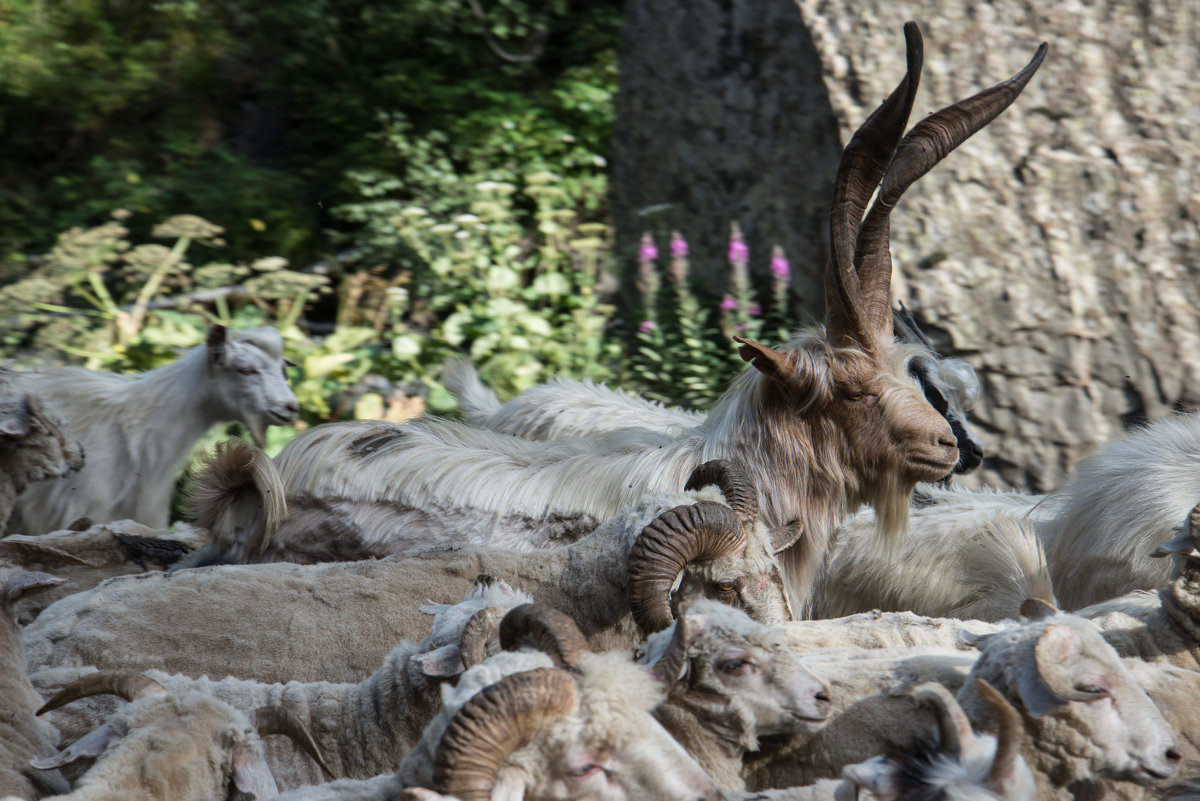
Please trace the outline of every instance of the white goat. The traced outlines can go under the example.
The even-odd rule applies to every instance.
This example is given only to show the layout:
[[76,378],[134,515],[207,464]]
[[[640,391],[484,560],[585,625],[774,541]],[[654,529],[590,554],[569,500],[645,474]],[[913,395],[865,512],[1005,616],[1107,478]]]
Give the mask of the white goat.
[[264,799],[278,795],[278,789],[265,760],[261,737],[271,734],[286,734],[316,761],[322,760],[307,731],[292,717],[279,710],[264,708],[247,715],[201,692],[169,693],[155,682],[137,674],[106,674],[87,675],[49,703],[64,703],[96,693],[115,693],[132,702],[98,727],[55,756],[32,761],[37,768],[56,768],[90,756],[98,758],[67,795],[55,796],[56,801],[125,801],[134,797],[146,801],[212,801],[250,797]]
[[[625,428],[643,428],[676,436],[692,433],[704,423],[705,414],[669,406],[588,380],[579,381],[557,376],[502,404],[494,392],[483,385],[474,367],[466,359],[452,358],[443,365],[442,382],[456,397],[467,421],[473,426],[533,440],[550,440],[582,436],[594,436]],[[910,313],[902,305],[899,311],[893,310],[893,326],[899,341],[929,347],[929,355],[913,357],[908,370],[918,379],[928,402],[946,418],[958,443],[959,457],[953,473],[967,473],[980,466],[984,447],[967,422],[967,413],[978,399],[981,385],[972,365],[960,359],[938,357]]]
[[67,424],[55,410],[46,407],[39,397],[25,390],[18,374],[0,364],[0,534],[4,531],[19,496],[30,483],[64,477],[80,470],[84,463],[84,452],[79,443],[69,435]]
[[1027,598],[1038,598],[1054,605],[1056,601],[1043,546],[1033,524],[1022,515],[971,508],[952,509],[953,501],[967,493],[930,487],[928,496],[934,505],[914,508],[908,536],[891,548],[881,547],[874,535],[875,523],[870,512],[860,512],[838,528],[825,572],[813,597],[811,615],[816,618],[836,617],[876,609],[887,611],[910,611],[919,615],[997,621],[1016,617]]
[[103,522],[129,518],[155,529],[167,528],[175,477],[196,442],[212,425],[225,421],[243,421],[261,446],[267,426],[290,423],[299,406],[286,381],[281,337],[275,329],[262,328],[230,333],[221,325],[209,330],[206,343],[168,365],[131,377],[73,368],[61,368],[21,374],[22,382],[69,418],[72,431],[87,451],[87,465],[68,480],[30,486],[20,497],[8,530],[37,535],[67,527],[73,521],[84,516]]
[[[835,524],[866,502],[879,510],[882,530],[894,534],[903,530],[914,485],[946,476],[958,461],[957,443],[946,420],[931,407],[907,369],[911,358],[927,350],[894,342],[890,306],[889,214],[902,192],[968,136],[984,126],[1015,99],[1042,61],[1044,49],[1014,78],[926,118],[902,138],[922,63],[918,29],[907,25],[909,73],[848,144],[839,169],[831,215],[831,257],[826,272],[826,327],[810,330],[781,351],[739,338],[741,357],[751,363],[707,417],[700,431],[679,438],[632,429],[601,438],[532,442],[429,418],[404,426],[375,423],[345,423],[314,427],[290,443],[276,460],[292,509],[345,514],[345,505],[360,504],[373,510],[379,529],[416,546],[449,527],[468,542],[495,541],[500,537],[537,543],[554,535],[564,519],[603,520],[647,493],[678,489],[696,464],[718,458],[742,465],[758,489],[764,522],[773,531],[793,526],[804,534],[782,557],[790,597],[796,607],[806,603]],[[879,196],[864,219],[863,211],[878,186]],[[342,510],[322,507],[335,501]]]

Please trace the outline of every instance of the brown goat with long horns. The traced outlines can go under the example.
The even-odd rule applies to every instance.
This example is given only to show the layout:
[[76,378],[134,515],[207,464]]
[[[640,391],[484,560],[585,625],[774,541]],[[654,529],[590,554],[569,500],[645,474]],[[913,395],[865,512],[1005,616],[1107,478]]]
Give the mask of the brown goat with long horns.
[[951,151],[1011,104],[1043,61],[1045,45],[1017,76],[925,118],[904,136],[922,65],[922,40],[915,22],[905,25],[908,69],[903,81],[850,139],[839,166],[831,211],[825,326],[808,330],[779,350],[738,337],[740,355],[750,364],[698,427],[681,435],[627,430],[589,438],[534,442],[428,417],[403,426],[367,420],[314,427],[293,440],[277,458],[278,482],[256,467],[267,458],[254,452],[246,483],[209,494],[202,513],[215,520],[224,501],[250,489],[264,499],[286,495],[289,513],[278,527],[244,519],[229,528],[282,540],[320,529],[390,553],[449,543],[482,543],[522,550],[559,545],[583,535],[648,493],[679,489],[697,464],[717,458],[743,466],[757,490],[763,522],[789,544],[782,557],[792,604],[803,609],[834,527],[864,502],[877,509],[881,532],[894,536],[905,528],[913,487],[948,475],[958,459],[956,440],[946,420],[930,405],[907,369],[910,360],[928,350],[894,341],[890,305],[890,212],[905,190]]

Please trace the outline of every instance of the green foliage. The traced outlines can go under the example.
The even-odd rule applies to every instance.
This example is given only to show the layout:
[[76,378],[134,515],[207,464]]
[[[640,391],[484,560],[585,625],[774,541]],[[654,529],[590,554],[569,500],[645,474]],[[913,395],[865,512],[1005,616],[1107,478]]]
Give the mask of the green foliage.
[[[133,235],[145,236],[136,219],[161,219],[184,208],[222,225],[234,236],[231,259],[269,252],[308,259],[329,246],[326,226],[341,226],[354,245],[354,226],[327,210],[362,198],[361,189],[392,177],[403,183],[392,196],[436,210],[429,199],[448,184],[439,174],[513,181],[547,166],[559,173],[571,193],[596,208],[603,191],[601,157],[610,132],[620,4],[481,0],[487,20],[479,21],[466,3],[299,0],[234,3],[229,0],[131,0],[117,4],[86,0],[0,0],[0,168],[7,177],[0,199],[0,254],[44,250],[61,229],[93,225],[115,206],[134,210]],[[493,53],[490,44],[533,59],[511,64]],[[19,275],[19,263],[10,258],[8,279]],[[410,139],[393,150],[387,142]]]

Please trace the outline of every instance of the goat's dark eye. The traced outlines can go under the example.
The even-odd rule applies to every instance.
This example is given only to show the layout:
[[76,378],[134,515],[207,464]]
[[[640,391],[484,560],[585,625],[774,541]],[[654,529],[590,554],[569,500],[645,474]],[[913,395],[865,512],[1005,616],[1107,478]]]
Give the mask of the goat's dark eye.
[[724,673],[732,675],[740,675],[754,670],[754,664],[748,660],[744,659],[734,659],[721,665],[720,668]]
[[869,406],[874,405],[877,400],[877,396],[869,393],[861,392],[851,392],[846,395],[847,402]]
[[241,367],[237,368],[237,372],[243,375],[248,376],[258,374],[259,370],[253,367]]

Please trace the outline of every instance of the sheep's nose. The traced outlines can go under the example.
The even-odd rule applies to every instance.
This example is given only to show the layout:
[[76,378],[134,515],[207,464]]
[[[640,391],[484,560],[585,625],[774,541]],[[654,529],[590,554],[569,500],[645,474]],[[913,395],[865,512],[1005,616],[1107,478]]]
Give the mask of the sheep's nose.
[[815,708],[820,715],[827,717],[832,714],[832,709],[833,703],[831,694],[826,686],[814,694]]
[[1168,762],[1177,764],[1182,761],[1182,753],[1176,746],[1167,747],[1165,754],[1165,758]]

